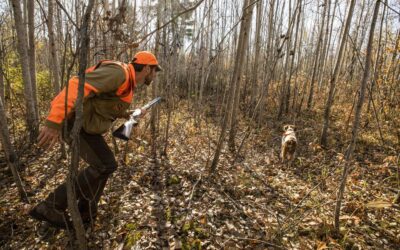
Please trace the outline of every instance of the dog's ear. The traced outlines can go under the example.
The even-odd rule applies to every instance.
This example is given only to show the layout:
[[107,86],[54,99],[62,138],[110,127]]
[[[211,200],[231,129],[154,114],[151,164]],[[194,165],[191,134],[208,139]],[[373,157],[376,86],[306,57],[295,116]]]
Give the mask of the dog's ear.
[[295,125],[292,125],[293,130],[296,131],[297,129]]
[[286,132],[288,130],[289,126],[290,125],[284,125],[283,127],[283,131]]

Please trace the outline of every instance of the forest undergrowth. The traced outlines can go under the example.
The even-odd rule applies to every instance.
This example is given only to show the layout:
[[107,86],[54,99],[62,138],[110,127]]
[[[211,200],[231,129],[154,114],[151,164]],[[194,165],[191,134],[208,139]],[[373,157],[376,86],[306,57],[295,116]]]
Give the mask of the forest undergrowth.
[[[239,153],[233,153],[224,147],[216,173],[210,176],[208,167],[212,159],[219,132],[219,124],[205,114],[196,120],[186,102],[182,101],[177,109],[173,110],[167,150],[167,155],[162,155],[165,145],[165,126],[167,118],[165,111],[161,110],[157,148],[158,156],[156,162],[151,156],[151,143],[150,126],[144,122],[136,131],[133,139],[128,143],[126,159],[122,157],[125,144],[118,140],[119,168],[108,182],[100,203],[98,219],[87,232],[90,249],[304,249],[397,249],[400,244],[400,207],[392,202],[399,187],[399,148],[381,142],[372,115],[364,120],[347,184],[340,220],[341,226],[340,234],[334,231],[333,220],[336,195],[344,164],[344,153],[350,137],[350,125],[343,123],[350,107],[338,106],[333,111],[329,148],[323,149],[317,142],[320,134],[322,107],[315,107],[316,112],[305,111],[295,120],[299,142],[296,160],[292,166],[280,164],[279,157],[282,124],[293,123],[293,119],[276,122],[276,116],[270,115],[259,129],[252,126],[249,135],[246,130],[251,121],[247,118],[240,117],[238,134],[236,142],[238,146],[245,140]],[[37,223],[25,215],[30,206],[20,202],[17,190],[2,156],[0,160],[0,203],[0,245],[2,249],[63,249],[69,246],[68,233],[61,232],[47,241],[40,240],[36,235]],[[24,147],[23,138],[13,137],[19,140],[20,160],[22,167],[21,176],[27,187],[31,203],[36,204],[65,179],[68,159],[60,159],[60,148],[44,153],[40,150]],[[387,140],[396,141],[389,132],[382,123],[382,130]],[[21,130],[17,120],[13,132]],[[111,137],[107,135],[108,140],[112,148]]]

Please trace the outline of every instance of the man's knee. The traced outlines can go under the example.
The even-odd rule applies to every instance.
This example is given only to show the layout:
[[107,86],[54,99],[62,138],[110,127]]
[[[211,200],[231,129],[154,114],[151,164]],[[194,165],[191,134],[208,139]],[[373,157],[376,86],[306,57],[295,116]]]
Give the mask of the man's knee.
[[106,175],[106,176],[110,175],[117,170],[118,165],[116,161],[115,160],[111,160],[111,161],[103,163],[101,166],[98,166],[98,170],[101,175]]

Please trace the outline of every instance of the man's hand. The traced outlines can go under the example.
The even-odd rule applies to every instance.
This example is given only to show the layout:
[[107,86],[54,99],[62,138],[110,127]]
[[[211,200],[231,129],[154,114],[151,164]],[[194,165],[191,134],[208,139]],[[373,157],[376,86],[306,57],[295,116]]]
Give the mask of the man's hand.
[[141,118],[145,116],[147,112],[147,110],[145,109],[140,109],[141,111],[141,117],[140,115]]
[[41,130],[37,140],[38,140],[38,146],[47,149],[51,149],[60,139],[61,135],[61,131],[51,128],[44,126]]
[[132,114],[134,113],[138,114],[139,118],[142,118],[147,112],[147,110],[143,109],[136,109],[132,110],[127,110],[123,116],[120,117],[122,118],[129,119]]

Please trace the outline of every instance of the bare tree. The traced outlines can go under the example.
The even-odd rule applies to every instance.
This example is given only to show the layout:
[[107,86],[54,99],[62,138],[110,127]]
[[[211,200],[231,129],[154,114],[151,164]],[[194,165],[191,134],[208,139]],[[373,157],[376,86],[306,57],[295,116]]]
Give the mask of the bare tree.
[[0,100],[0,140],[3,146],[5,153],[7,165],[8,165],[13,176],[14,181],[17,187],[20,197],[22,201],[29,202],[28,198],[23,186],[18,170],[19,163],[18,162],[18,158],[16,154],[10,139],[7,123],[7,118],[5,112],[3,102],[1,97]]
[[17,33],[17,45],[19,56],[20,61],[22,68],[22,73],[24,85],[24,93],[26,105],[27,114],[26,115],[26,121],[27,125],[30,135],[30,140],[32,143],[36,139],[38,132],[38,120],[35,97],[31,81],[31,73],[29,61],[28,50],[28,43],[27,36],[22,17],[21,5],[19,0],[11,0],[12,4],[14,16],[15,26]]
[[54,0],[48,0],[48,9],[47,24],[49,37],[50,53],[50,59],[49,57],[50,66],[49,68],[51,72],[53,89],[55,94],[59,93],[60,89],[60,76],[59,78],[60,71],[58,58],[57,54],[57,50],[54,31]]
[[250,28],[249,21],[252,13],[250,9],[252,8],[253,4],[250,5],[251,0],[246,0],[243,7],[241,24],[240,29],[239,41],[237,46],[237,50],[235,60],[235,65],[231,83],[226,111],[223,121],[222,127],[217,146],[212,163],[211,162],[210,172],[211,174],[215,172],[219,159],[224,140],[225,140],[225,134],[228,126],[228,122],[232,119],[231,117],[233,112],[235,97],[236,92],[239,87],[241,76],[241,63],[244,59],[244,55],[248,33],[248,29]]
[[235,140],[237,129],[238,112],[239,106],[240,89],[240,85],[242,78],[242,72],[241,74],[242,67],[241,65],[246,57],[247,48],[249,37],[249,32],[251,24],[253,9],[255,1],[246,1],[244,4],[244,8],[240,32],[239,37],[237,55],[236,56],[234,72],[232,82],[238,86],[234,88],[234,101],[231,114],[230,115],[230,123],[229,146],[232,151],[236,150],[235,149]]
[[261,0],[257,2],[256,6],[257,10],[256,19],[256,29],[255,40],[254,44],[255,48],[253,66],[251,77],[251,98],[250,96],[251,107],[253,108],[257,105],[256,103],[258,87],[258,79],[261,60],[260,56],[261,42],[262,37],[261,36],[261,30],[263,11],[262,13],[263,7],[263,1]]
[[76,188],[75,183],[77,172],[79,165],[79,135],[82,124],[83,106],[83,98],[85,79],[85,72],[87,65],[87,54],[89,47],[89,39],[88,32],[91,15],[95,0],[90,0],[84,14],[82,26],[80,28],[79,68],[79,76],[78,95],[75,106],[75,121],[72,130],[72,158],[67,179],[68,209],[70,213],[78,242],[79,249],[87,249],[87,245],[85,236],[85,232],[77,203],[76,195],[74,189]]
[[28,17],[28,44],[29,66],[31,83],[32,89],[32,93],[36,118],[38,119],[37,93],[36,88],[37,90],[36,83],[36,63],[35,58],[36,60],[35,43],[35,24],[34,20],[35,12],[35,7],[34,5],[35,1],[28,1],[27,5]]
[[0,41],[0,96],[1,100],[5,100],[5,92],[4,77],[3,60],[3,49]]
[[324,120],[323,127],[321,135],[320,140],[321,145],[327,147],[327,137],[328,133],[330,116],[330,112],[333,101],[335,88],[341,65],[346,42],[350,27],[354,10],[355,0],[351,0],[349,8],[345,25],[344,32],[343,30],[341,41],[339,45],[338,55],[335,66],[333,74],[330,80],[329,91],[328,96],[325,107],[324,114]]
[[323,40],[324,34],[324,28],[326,16],[326,14],[328,7],[327,0],[324,0],[324,5],[323,3],[324,8],[322,16],[322,20],[320,28],[319,35],[317,42],[317,45],[315,53],[315,57],[313,66],[312,71],[309,94],[307,103],[307,107],[309,110],[312,106],[314,91],[314,87],[316,79],[318,79],[318,73],[319,75],[318,67],[320,54],[321,45]]
[[373,42],[374,36],[374,32],[380,4],[380,0],[376,0],[370,29],[368,42],[365,61],[365,65],[362,79],[360,83],[359,96],[355,110],[355,114],[352,131],[352,138],[350,144],[347,149],[345,156],[346,163],[345,164],[339,190],[337,196],[337,200],[335,210],[335,229],[339,231],[339,220],[341,204],[343,197],[344,192],[347,178],[349,170],[349,162],[348,162],[351,158],[354,151],[355,146],[358,135],[358,132],[363,103],[364,103],[365,93],[369,79],[371,61]]

